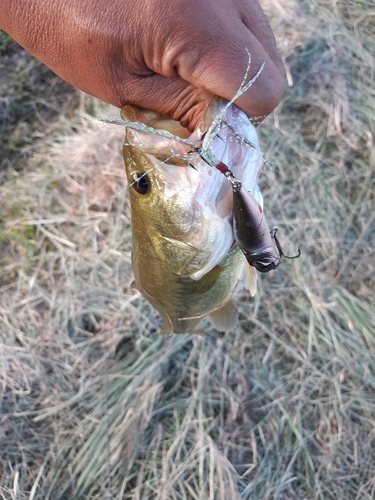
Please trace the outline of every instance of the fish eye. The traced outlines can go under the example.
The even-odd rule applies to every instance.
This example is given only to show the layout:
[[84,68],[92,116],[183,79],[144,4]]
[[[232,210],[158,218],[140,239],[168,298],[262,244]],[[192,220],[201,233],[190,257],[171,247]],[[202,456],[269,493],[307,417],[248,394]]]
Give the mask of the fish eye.
[[149,179],[146,173],[136,172],[132,173],[135,182],[134,183],[132,187],[138,192],[138,193],[143,195],[147,193],[149,189]]

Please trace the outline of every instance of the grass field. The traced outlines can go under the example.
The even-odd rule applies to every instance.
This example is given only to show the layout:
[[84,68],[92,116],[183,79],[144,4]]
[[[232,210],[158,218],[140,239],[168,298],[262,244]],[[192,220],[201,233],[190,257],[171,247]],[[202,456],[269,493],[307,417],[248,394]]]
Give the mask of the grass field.
[[258,130],[266,158],[274,163],[262,172],[261,183],[269,223],[278,226],[285,252],[292,255],[298,245],[303,253],[298,261],[285,261],[278,271],[259,277],[259,291],[252,300],[240,284],[234,293],[241,314],[237,330],[222,337],[207,321],[201,324],[206,336],[190,335],[159,336],[160,317],[130,285],[132,281],[129,205],[126,192],[113,199],[126,183],[121,154],[123,130],[104,128],[98,120],[109,108],[69,87],[2,33],[0,38],[0,499],[13,500],[149,500],[295,500],[307,499],[363,500],[375,498],[375,13],[373,0],[268,0],[263,3],[269,15],[287,71],[288,86],[282,103]]

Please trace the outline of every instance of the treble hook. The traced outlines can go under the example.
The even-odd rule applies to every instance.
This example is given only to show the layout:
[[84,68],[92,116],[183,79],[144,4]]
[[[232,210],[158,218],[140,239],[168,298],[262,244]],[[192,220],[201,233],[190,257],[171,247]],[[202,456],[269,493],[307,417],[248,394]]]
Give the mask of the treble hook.
[[277,237],[277,234],[278,228],[274,226],[270,228],[270,232],[271,236],[275,241],[278,250],[281,258],[282,257],[289,259],[295,259],[300,257],[301,253],[301,251],[299,247],[298,248],[298,254],[294,256],[289,256],[285,255],[282,249],[279,241]]

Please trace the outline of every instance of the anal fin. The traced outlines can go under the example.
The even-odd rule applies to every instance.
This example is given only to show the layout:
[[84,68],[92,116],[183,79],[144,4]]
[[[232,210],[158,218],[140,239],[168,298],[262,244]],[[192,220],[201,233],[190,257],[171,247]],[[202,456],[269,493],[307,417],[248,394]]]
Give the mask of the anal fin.
[[238,313],[236,305],[232,299],[228,299],[218,308],[213,311],[209,314],[209,318],[212,323],[217,330],[222,331],[228,331],[233,330],[237,323],[238,317]]

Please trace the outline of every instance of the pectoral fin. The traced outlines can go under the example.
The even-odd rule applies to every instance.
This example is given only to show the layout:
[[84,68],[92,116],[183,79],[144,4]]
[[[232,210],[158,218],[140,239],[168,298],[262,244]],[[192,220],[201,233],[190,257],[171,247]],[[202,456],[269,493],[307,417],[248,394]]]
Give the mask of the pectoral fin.
[[234,302],[231,298],[226,301],[220,307],[213,311],[209,315],[210,320],[217,330],[222,331],[228,331],[233,330],[237,323],[238,317],[238,312]]
[[251,296],[254,296],[257,290],[257,273],[256,269],[252,266],[249,265],[247,261],[246,260],[244,267],[244,269],[242,277],[242,281],[249,292]]

